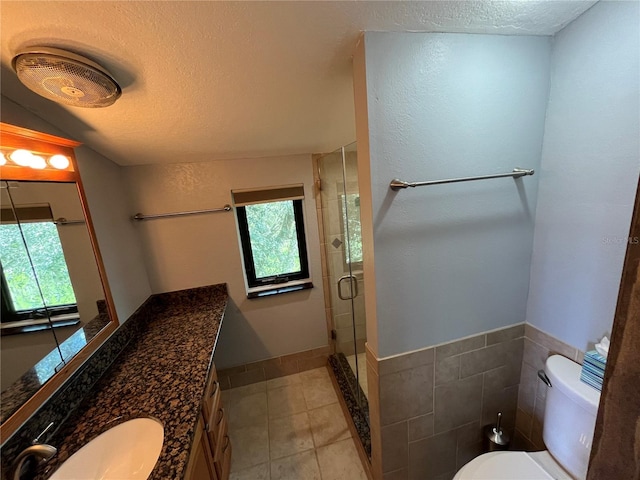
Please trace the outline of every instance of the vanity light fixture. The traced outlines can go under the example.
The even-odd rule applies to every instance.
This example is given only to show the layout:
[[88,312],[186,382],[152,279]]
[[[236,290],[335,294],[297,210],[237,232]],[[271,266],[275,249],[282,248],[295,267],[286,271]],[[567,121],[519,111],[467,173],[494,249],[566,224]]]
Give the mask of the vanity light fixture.
[[69,165],[70,163],[69,159],[65,156],[60,154],[56,154],[49,158],[48,163],[53,167],[60,170],[66,169]]
[[45,168],[46,168],[47,164],[44,158],[40,156],[36,155],[32,155],[30,163],[30,167],[34,169],[41,170]]
[[22,149],[18,149],[9,154],[9,159],[13,161],[17,165],[27,167],[31,165],[31,159],[33,155],[30,151]]
[[28,167],[39,170],[45,169],[48,167],[58,170],[67,170],[71,167],[71,162],[68,156],[61,154],[37,154],[25,149],[18,149],[9,153],[1,152],[2,156],[0,159],[0,166],[13,166]]

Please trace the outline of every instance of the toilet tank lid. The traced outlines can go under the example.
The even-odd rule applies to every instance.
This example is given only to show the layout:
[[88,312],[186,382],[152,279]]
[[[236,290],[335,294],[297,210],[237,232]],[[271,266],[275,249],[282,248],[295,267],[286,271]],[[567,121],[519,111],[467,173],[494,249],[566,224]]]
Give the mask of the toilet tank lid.
[[552,387],[550,388],[556,388],[580,405],[587,409],[597,410],[600,398],[600,392],[580,380],[581,366],[578,364],[560,355],[553,355],[546,360],[546,372],[549,377]]

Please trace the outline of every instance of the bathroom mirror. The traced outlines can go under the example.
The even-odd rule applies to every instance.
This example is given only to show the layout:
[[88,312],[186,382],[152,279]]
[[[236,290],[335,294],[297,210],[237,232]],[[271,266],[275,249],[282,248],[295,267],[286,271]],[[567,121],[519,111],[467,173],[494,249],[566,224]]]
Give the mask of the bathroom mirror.
[[0,123],[2,157],[0,161],[0,268],[2,315],[0,319],[1,391],[0,398],[1,442],[5,441],[70,375],[118,325],[113,304],[73,153],[75,142]]

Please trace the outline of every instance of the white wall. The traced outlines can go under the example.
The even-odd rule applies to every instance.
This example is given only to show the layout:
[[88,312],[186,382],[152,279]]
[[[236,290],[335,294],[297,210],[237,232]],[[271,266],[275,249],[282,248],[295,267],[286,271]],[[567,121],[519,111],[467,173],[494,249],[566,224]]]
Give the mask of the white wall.
[[611,330],[640,167],[640,46],[640,8],[638,2],[600,2],[556,35],[552,49],[552,79],[545,131],[536,220],[530,291],[527,307],[527,322],[582,350]]
[[277,158],[244,159],[185,164],[136,166],[124,168],[134,208],[130,213],[162,213],[217,208],[231,202],[231,190],[303,183],[305,190],[305,219],[310,266],[314,289],[247,300],[234,212],[157,219],[140,222],[135,225],[145,245],[146,263],[153,292],[158,293],[218,283],[228,283],[230,299],[215,357],[217,368],[224,368],[327,345],[327,339],[317,218],[310,155]]
[[[373,250],[376,276],[376,285],[367,284],[366,298],[375,293],[377,316],[377,346],[368,326],[369,342],[380,358],[524,321],[528,288],[537,187],[537,176],[519,180],[503,179],[411,189],[395,193],[389,189],[389,181],[395,177],[411,181],[468,176],[511,171],[514,167],[535,168],[539,167],[549,78],[550,38],[452,34],[366,32],[365,50],[369,159],[360,156],[361,161],[369,161],[372,201],[370,218],[363,218],[363,229],[370,228],[374,234],[363,234],[364,240],[373,237],[373,245],[365,243],[365,268]],[[355,86],[362,86],[361,69],[355,69]],[[356,102],[356,119],[362,119],[362,102]],[[358,146],[367,140],[358,128]],[[363,216],[370,207],[362,205]],[[360,178],[361,186],[370,179]]]
[[[75,152],[91,215],[120,323],[124,322],[151,294],[151,290],[142,258],[141,245],[130,219],[131,209],[121,176],[121,168],[103,156],[85,146],[80,146]],[[38,131],[68,138],[74,136],[61,131],[2,95],[0,105],[2,122]]]

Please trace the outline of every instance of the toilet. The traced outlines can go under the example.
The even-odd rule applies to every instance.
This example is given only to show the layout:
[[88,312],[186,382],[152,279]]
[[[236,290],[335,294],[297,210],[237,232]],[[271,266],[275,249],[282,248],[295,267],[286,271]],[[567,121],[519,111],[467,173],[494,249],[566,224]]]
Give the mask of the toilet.
[[586,476],[600,395],[598,391],[580,381],[581,366],[565,357],[554,355],[547,359],[545,370],[551,385],[547,390],[543,428],[543,439],[548,450],[539,452],[527,452],[505,451],[493,452],[482,455],[469,462],[455,475],[454,480],[533,480],[556,479],[583,480]]

